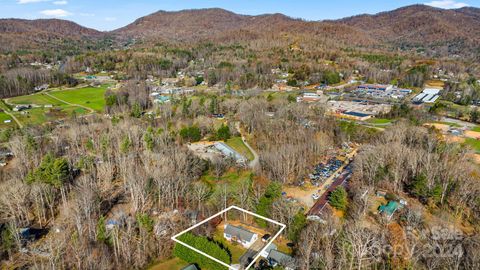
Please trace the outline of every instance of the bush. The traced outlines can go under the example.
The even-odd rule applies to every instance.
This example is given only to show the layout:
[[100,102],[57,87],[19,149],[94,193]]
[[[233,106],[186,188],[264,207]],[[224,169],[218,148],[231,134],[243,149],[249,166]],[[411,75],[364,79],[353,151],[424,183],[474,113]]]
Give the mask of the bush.
[[[217,243],[206,238],[207,237],[197,236],[189,232],[188,232],[178,237],[178,240],[183,242],[210,255],[211,256],[227,264],[231,264],[231,256],[229,251],[225,249]],[[182,245],[177,243],[174,248],[173,255],[189,263],[196,263],[202,269],[223,269],[228,270],[228,267],[223,266],[212,260]]]

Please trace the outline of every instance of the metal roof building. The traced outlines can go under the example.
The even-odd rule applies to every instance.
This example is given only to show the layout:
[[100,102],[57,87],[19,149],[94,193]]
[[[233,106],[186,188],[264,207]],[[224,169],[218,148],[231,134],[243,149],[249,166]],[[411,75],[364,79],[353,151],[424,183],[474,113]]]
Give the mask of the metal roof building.
[[242,162],[246,162],[246,158],[239,154],[239,153],[223,142],[216,142],[214,145],[214,147],[224,155],[235,159],[236,161],[240,163]]

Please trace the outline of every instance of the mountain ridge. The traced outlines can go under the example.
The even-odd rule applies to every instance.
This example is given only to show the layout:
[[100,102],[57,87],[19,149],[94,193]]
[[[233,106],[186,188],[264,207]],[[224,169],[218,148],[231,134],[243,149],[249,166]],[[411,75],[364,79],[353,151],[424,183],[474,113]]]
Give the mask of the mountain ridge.
[[271,38],[277,38],[283,35],[301,39],[325,40],[329,38],[340,43],[355,46],[387,46],[395,48],[408,49],[416,47],[426,47],[426,49],[443,50],[452,53],[459,53],[480,48],[480,9],[473,7],[447,10],[423,5],[411,5],[389,11],[385,11],[374,14],[362,14],[334,20],[311,21],[295,18],[279,13],[255,15],[242,15],[220,8],[192,9],[177,11],[168,11],[160,10],[140,18],[129,24],[114,30],[102,32],[66,20],[50,19],[31,20],[15,19],[0,19],[0,36],[3,40],[0,44],[1,49],[27,48],[36,44],[45,44],[52,40],[71,42],[81,41],[92,42],[108,36],[113,36],[120,40],[135,38],[149,41],[184,42],[210,41],[215,42],[249,41]]

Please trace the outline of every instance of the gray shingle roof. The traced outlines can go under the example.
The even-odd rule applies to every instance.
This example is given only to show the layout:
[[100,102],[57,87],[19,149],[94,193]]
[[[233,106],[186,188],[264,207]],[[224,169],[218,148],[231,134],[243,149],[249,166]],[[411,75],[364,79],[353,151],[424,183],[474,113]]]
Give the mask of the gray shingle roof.
[[294,258],[288,255],[277,250],[271,250],[267,258],[270,260],[273,260],[279,264],[283,266],[294,267],[295,263],[295,262]]
[[255,234],[241,227],[238,227],[227,224],[225,228],[224,233],[228,234],[241,240],[243,240],[249,242],[251,241]]
[[193,264],[187,266],[183,268],[181,269],[183,270],[198,270],[198,268]]

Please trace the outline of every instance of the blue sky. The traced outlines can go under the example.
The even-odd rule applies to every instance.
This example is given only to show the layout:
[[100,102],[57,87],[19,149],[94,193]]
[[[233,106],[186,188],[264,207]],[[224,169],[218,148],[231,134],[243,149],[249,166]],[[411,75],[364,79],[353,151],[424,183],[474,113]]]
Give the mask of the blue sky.
[[255,15],[267,13],[282,13],[292,17],[314,20],[334,19],[366,13],[375,13],[417,3],[430,5],[443,8],[457,8],[465,6],[471,6],[480,7],[480,0],[426,0],[422,1],[406,0],[277,0],[127,0],[0,0],[0,18],[23,18],[27,19],[46,18],[60,18],[74,21],[82,25],[100,30],[111,30],[124,26],[138,18],[160,10],[173,11],[187,9],[218,7],[233,11],[242,14]]

